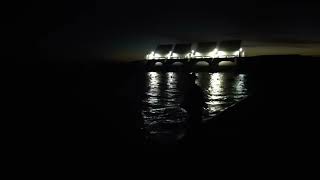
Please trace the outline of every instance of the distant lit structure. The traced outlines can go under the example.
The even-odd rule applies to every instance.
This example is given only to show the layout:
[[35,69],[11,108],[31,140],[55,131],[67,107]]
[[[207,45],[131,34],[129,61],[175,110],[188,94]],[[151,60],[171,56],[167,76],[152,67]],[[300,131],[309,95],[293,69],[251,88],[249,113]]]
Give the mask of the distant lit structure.
[[241,49],[241,40],[232,40],[228,41],[222,41],[220,42],[218,47],[217,58],[229,58],[240,57],[244,57],[244,51],[242,47]]
[[168,44],[164,45],[160,45],[153,51],[146,55],[146,59],[150,60],[155,59],[170,59],[170,57],[172,53],[173,45],[171,44]]
[[199,59],[208,58],[212,59],[217,58],[228,58],[243,57],[245,56],[245,52],[241,45],[241,40],[229,40],[227,41],[222,41],[218,43],[216,42],[200,42],[195,45],[193,49],[191,43],[187,44],[176,44],[175,46],[171,44],[160,45],[153,51],[146,55],[146,60],[169,59]]
[[218,51],[217,46],[217,42],[201,42],[203,43],[198,43],[196,48],[192,50],[191,55],[192,58],[217,58],[217,53]]
[[176,44],[174,48],[170,57],[170,59],[181,59],[190,58],[191,56],[191,48],[192,44]]

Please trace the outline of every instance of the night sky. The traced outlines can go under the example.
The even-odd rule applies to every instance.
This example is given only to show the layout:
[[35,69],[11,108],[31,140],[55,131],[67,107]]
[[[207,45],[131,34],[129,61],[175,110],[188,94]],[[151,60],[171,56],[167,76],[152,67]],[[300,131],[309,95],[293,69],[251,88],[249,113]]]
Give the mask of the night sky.
[[92,57],[104,59],[108,61],[113,60],[124,61],[141,59],[159,43],[168,43],[210,41],[234,39],[242,39],[244,48],[249,56],[264,54],[289,54],[320,55],[320,17],[317,2],[309,3],[305,1],[235,1],[228,0],[214,1],[160,1],[154,0],[129,2],[120,0],[113,2],[104,0],[76,1],[45,1],[9,2],[2,5],[4,21],[6,33],[2,34],[3,42],[7,43],[8,52],[13,53],[17,52],[29,54],[47,54],[51,57],[78,58],[83,57]]

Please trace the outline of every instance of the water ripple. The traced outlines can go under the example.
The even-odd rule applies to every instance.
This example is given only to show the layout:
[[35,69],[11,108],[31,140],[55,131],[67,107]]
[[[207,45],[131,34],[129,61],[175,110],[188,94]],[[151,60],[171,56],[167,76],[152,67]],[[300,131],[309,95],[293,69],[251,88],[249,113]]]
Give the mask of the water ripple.
[[[150,72],[146,74],[147,78],[146,84],[145,99],[143,100],[144,108],[142,114],[145,120],[146,129],[148,130],[150,135],[170,134],[170,133],[176,136],[183,131],[184,126],[187,115],[186,111],[180,107],[180,102],[182,101],[184,89],[185,76],[182,74],[171,72],[164,73],[156,72]],[[206,103],[208,106],[204,115],[205,118],[214,117],[215,115],[231,105],[239,101],[248,95],[248,91],[246,81],[247,78],[245,74],[223,73],[197,73],[198,78],[196,83],[203,89],[206,96]]]

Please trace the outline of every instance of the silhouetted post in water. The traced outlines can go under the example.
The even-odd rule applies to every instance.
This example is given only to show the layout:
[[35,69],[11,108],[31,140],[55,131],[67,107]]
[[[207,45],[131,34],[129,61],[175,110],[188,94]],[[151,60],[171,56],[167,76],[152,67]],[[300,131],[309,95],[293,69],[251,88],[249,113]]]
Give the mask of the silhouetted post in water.
[[188,138],[193,137],[199,133],[201,127],[202,117],[203,108],[207,106],[205,102],[205,98],[204,94],[202,90],[195,82],[195,81],[198,77],[193,73],[187,75],[187,79],[186,90],[182,104],[182,107],[187,110],[188,114],[187,125],[186,137]]

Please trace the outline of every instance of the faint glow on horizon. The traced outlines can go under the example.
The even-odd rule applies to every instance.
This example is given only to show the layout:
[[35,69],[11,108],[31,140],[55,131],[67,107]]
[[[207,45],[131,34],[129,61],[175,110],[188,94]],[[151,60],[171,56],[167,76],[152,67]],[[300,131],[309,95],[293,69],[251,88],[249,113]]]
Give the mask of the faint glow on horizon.
[[161,62],[157,62],[153,65],[156,66],[163,66],[163,63]]
[[[184,76],[180,76],[180,74],[175,72],[168,72],[164,73],[160,72],[150,72],[146,74],[146,89],[145,94],[146,96],[143,101],[144,105],[142,112],[148,131],[155,133],[160,133],[169,131],[166,125],[177,124],[183,124],[187,115],[185,111],[181,111],[180,105],[183,98],[183,93],[182,89],[183,82],[179,85],[180,80],[184,80]],[[213,117],[226,108],[242,99],[247,95],[246,78],[246,74],[222,73],[196,73],[197,78],[196,82],[204,91],[207,98],[206,103],[208,107],[203,115],[205,121]]]
[[202,60],[198,61],[195,65],[200,66],[208,66],[211,65],[207,62],[205,61],[200,61]]

